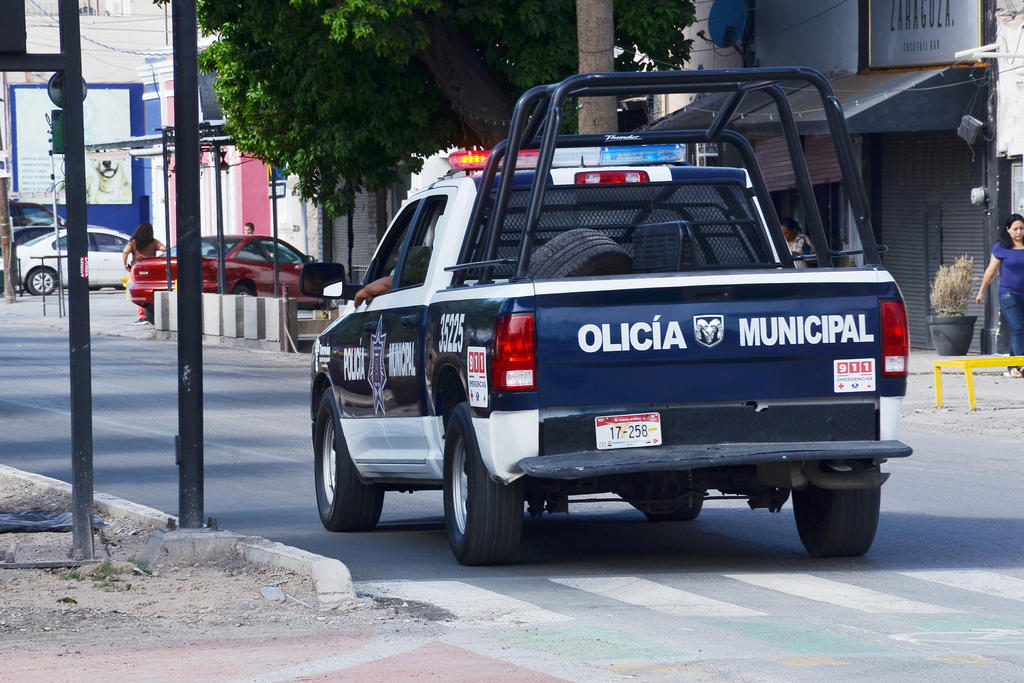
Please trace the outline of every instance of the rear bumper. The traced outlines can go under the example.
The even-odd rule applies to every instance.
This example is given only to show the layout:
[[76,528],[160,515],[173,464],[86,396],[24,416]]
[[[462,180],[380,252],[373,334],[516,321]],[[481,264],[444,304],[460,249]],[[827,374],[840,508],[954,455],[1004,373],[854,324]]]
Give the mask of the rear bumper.
[[535,477],[568,480],[623,474],[664,471],[686,471],[695,469],[775,463],[851,459],[885,459],[911,456],[912,448],[899,441],[858,440],[854,441],[811,441],[788,443],[686,444],[605,451],[585,451],[523,458],[518,463],[524,474]]
[[153,286],[147,283],[134,283],[130,281],[127,284],[128,294],[128,298],[134,303],[138,305],[150,305],[154,303],[154,291],[167,291],[166,285],[157,286]]

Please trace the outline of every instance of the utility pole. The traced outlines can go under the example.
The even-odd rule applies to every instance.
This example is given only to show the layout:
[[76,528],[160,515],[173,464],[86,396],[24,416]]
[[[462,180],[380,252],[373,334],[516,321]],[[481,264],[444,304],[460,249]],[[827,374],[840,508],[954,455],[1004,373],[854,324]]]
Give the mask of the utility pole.
[[[577,18],[579,73],[601,73],[614,71],[614,29],[613,0],[576,0]],[[617,131],[618,127],[616,97],[581,97],[578,115],[579,134],[597,134]]]
[[203,524],[204,485],[203,478],[203,398],[202,335],[202,281],[200,247],[200,158],[197,23],[197,0],[173,0],[172,11],[175,98],[174,103],[175,143],[178,292],[177,303],[179,329],[178,336],[178,413],[179,519],[181,528],[201,528]]
[[[9,211],[9,166],[5,166],[0,176],[0,251],[3,257],[3,288],[5,302],[11,304],[16,303],[15,292],[15,279],[13,270],[16,266],[13,256],[12,245],[13,245],[11,221]],[[0,158],[4,153],[2,131],[0,129]]]

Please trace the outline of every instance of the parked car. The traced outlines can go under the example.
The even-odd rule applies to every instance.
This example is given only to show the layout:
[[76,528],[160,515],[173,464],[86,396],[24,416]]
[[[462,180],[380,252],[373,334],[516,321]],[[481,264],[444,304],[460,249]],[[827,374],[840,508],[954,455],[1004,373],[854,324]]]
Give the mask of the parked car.
[[15,245],[19,246],[47,234],[53,234],[54,230],[53,225],[30,225],[32,226],[14,227],[12,231],[12,240]]
[[[257,296],[274,296],[273,256],[276,242],[271,237],[251,235],[224,237],[225,294]],[[133,265],[128,290],[129,298],[146,310],[147,317],[151,317],[155,291],[167,290],[167,258],[162,255],[154,258],[142,259]],[[299,276],[302,265],[311,259],[283,240],[276,240],[279,268],[279,280],[282,295],[296,298],[300,308],[315,308],[324,303],[322,299],[300,295]],[[201,251],[203,292],[218,293],[217,237],[201,237]],[[177,274],[176,246],[171,251],[171,273],[172,285],[176,282]]]
[[[47,295],[54,292],[58,284],[58,239],[48,232],[19,246],[15,252],[22,284],[26,291],[34,295]],[[121,255],[130,238],[123,233],[107,228],[89,226],[88,231],[89,243],[88,254],[90,287],[95,289],[107,286],[122,287],[125,272]],[[66,230],[62,230],[59,242],[59,252],[62,256],[62,268],[66,267],[67,241]]]
[[[52,229],[55,217],[52,209],[42,204],[16,201],[10,203],[10,214],[12,225],[16,228],[26,226],[48,226]],[[57,217],[62,228],[66,225],[66,219]]]

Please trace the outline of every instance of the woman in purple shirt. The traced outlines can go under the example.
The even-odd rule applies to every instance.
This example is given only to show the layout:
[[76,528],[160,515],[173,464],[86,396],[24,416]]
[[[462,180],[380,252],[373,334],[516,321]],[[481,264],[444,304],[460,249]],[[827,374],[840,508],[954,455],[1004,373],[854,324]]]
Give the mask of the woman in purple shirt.
[[[999,234],[999,241],[993,245],[990,261],[984,273],[980,289],[975,302],[982,304],[984,297],[984,293],[996,274],[1000,273],[999,297],[1000,307],[1010,329],[1010,353],[1015,356],[1024,354],[1024,216],[1014,213],[1007,218],[1004,228]],[[1014,377],[1022,377],[1021,367],[1012,367],[1009,374]]]

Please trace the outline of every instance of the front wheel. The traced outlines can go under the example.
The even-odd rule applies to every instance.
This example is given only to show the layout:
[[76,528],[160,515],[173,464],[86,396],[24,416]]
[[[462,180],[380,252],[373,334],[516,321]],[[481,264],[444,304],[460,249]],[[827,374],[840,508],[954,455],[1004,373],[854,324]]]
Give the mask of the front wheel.
[[831,490],[810,486],[802,491],[793,491],[793,510],[800,538],[807,552],[814,557],[848,557],[864,555],[871,546],[877,529],[880,507],[880,488],[844,490]]
[[39,267],[30,271],[25,280],[25,286],[29,293],[33,295],[47,295],[51,294],[56,290],[57,284],[57,276],[56,271],[48,267]]
[[320,518],[324,527],[330,531],[363,531],[373,529],[377,524],[381,515],[384,492],[378,485],[362,483],[351,459],[340,425],[340,414],[332,393],[329,389],[323,395],[317,412],[314,433],[315,479],[316,494]]
[[448,422],[445,436],[444,479],[443,493],[446,524],[451,548],[457,560],[463,565],[480,565],[505,563],[513,557],[519,546],[522,532],[523,500],[522,484],[518,481],[508,484],[492,479],[482,460],[472,423],[468,403],[460,403],[454,410]]

